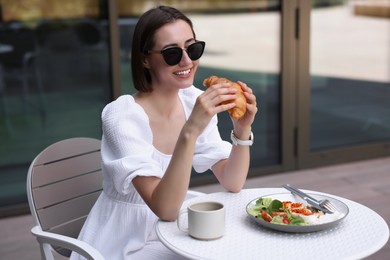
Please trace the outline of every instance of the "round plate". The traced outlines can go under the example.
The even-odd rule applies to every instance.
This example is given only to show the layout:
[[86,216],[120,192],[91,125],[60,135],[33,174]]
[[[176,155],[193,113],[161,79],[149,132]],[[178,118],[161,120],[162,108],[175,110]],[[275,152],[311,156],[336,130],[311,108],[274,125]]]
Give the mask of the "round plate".
[[257,218],[253,215],[251,210],[255,205],[257,200],[261,198],[266,198],[277,199],[281,201],[286,201],[299,202],[308,205],[305,201],[299,197],[290,193],[278,193],[276,194],[271,194],[257,198],[248,203],[246,210],[249,216],[258,223],[263,226],[267,228],[284,232],[303,233],[319,231],[331,228],[338,224],[341,221],[348,215],[349,210],[346,204],[332,197],[327,196],[318,194],[308,193],[313,197],[318,200],[327,199],[336,206],[340,210],[332,214],[326,214],[320,217],[321,222],[317,224],[310,224],[303,226],[285,225],[272,223],[265,221],[261,218]]

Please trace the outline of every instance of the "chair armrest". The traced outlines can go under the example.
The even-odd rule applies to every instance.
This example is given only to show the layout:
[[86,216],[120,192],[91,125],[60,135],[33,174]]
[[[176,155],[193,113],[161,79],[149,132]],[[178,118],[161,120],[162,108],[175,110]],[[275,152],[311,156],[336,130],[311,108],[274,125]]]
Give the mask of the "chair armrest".
[[[88,259],[99,260],[104,260],[104,258],[95,248],[83,241],[79,240],[69,237],[49,232],[43,231],[40,226],[35,226],[31,229],[31,233],[36,237],[38,241],[41,245],[41,247],[45,244],[54,245],[74,251]],[[52,256],[45,256],[47,258],[52,260]]]

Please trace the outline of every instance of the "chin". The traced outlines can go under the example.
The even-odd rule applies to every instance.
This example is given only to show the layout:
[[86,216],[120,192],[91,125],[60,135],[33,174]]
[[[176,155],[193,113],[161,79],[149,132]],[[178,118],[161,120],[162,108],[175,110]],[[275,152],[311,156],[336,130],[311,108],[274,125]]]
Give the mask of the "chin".
[[182,79],[178,82],[180,82],[179,84],[181,85],[178,87],[182,89],[190,87],[194,84],[194,77],[192,74],[190,77],[183,79]]

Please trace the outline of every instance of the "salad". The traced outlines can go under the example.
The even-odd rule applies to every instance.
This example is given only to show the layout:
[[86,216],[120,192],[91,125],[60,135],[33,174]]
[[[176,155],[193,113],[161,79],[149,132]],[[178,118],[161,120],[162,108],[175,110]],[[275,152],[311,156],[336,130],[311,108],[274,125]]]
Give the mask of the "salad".
[[259,198],[256,202],[250,209],[250,214],[257,218],[263,219],[265,221],[276,224],[301,226],[306,225],[316,224],[321,221],[319,221],[320,217],[325,215],[324,212],[310,206],[302,203],[296,203],[289,201],[281,201],[277,199],[267,198]]

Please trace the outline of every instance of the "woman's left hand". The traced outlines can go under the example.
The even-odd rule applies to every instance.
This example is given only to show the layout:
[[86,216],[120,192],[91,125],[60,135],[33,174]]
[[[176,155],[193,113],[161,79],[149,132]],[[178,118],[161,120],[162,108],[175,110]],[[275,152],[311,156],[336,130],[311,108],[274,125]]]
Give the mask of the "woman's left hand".
[[232,118],[235,133],[237,136],[241,135],[240,132],[247,132],[246,128],[250,130],[251,126],[254,121],[255,116],[258,111],[256,97],[253,93],[253,90],[244,83],[240,81],[236,82],[240,85],[243,91],[246,98],[247,104],[247,108],[246,112],[243,117],[237,120]]

